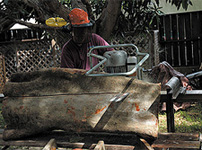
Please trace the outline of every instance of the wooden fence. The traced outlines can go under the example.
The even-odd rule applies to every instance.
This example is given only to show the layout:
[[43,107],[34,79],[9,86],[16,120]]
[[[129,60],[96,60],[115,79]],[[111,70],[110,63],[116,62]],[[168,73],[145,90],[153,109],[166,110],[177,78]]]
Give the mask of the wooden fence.
[[5,60],[2,54],[0,52],[0,85],[1,89],[0,87],[0,93],[4,92],[2,91],[5,83],[6,81],[6,75],[5,64]]
[[162,52],[160,56],[160,61],[164,60],[171,64],[174,67],[198,66],[201,64],[202,56],[202,10],[197,12],[173,14],[172,14],[161,16],[160,26],[159,30],[161,49]]
[[40,39],[42,37],[44,30],[32,30],[28,28],[26,29],[17,29],[7,30],[7,31],[0,34],[0,41],[12,41],[17,40],[15,41],[20,40],[35,39]]

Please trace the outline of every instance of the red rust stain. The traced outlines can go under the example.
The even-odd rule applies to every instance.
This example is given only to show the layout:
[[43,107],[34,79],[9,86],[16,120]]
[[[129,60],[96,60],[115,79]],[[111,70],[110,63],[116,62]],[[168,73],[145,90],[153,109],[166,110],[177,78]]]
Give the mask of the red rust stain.
[[146,111],[146,108],[143,109]]
[[97,109],[95,113],[96,114],[100,113],[102,111],[106,108],[106,106],[100,109]]
[[72,110],[76,110],[75,109],[72,105],[71,108]]
[[80,121],[85,122],[88,120],[85,118]]
[[140,111],[139,105],[135,103],[136,111]]
[[68,103],[68,101],[66,100],[64,100],[64,103]]
[[24,107],[25,106],[20,106],[20,109],[23,109]]
[[158,125],[158,121],[157,119],[155,125],[157,126]]
[[108,107],[113,108],[114,104],[112,102],[111,105],[110,103]]
[[68,108],[68,112],[66,113],[71,114],[75,117],[75,112],[69,109]]

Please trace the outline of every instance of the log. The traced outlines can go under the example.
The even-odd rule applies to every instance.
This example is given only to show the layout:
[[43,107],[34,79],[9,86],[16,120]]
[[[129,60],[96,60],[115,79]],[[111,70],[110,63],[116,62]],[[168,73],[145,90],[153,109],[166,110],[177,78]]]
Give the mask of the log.
[[[85,70],[75,69],[52,68],[26,73],[20,73],[14,74],[4,88],[4,95],[5,97],[3,101],[2,114],[6,123],[6,127],[3,133],[3,139],[5,140],[18,139],[46,131],[56,129],[61,129],[66,131],[83,132],[95,131],[100,132],[109,132],[132,133],[136,134],[148,140],[153,140],[157,138],[158,134],[158,108],[160,89],[160,85],[146,82],[128,77],[93,77],[85,76]],[[120,96],[120,94],[129,93],[128,96],[119,101],[115,101],[117,95]],[[99,128],[95,128],[98,123],[99,123]],[[103,119],[104,117],[104,121],[99,121]]]

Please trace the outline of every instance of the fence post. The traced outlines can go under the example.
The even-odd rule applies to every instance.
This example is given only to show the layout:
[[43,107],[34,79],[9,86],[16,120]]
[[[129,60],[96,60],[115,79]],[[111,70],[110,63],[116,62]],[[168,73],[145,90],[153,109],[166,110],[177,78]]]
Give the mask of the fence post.
[[158,65],[160,63],[159,54],[159,48],[160,50],[159,41],[159,30],[154,30],[150,32],[151,34],[151,36],[149,40],[149,49],[150,57],[149,61],[150,67],[151,68],[154,66]]

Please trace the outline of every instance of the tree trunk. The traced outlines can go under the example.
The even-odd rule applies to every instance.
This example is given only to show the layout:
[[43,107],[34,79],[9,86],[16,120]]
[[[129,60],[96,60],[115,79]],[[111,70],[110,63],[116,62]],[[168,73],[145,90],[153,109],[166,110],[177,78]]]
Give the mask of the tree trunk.
[[102,13],[100,17],[96,22],[97,26],[97,33],[102,36],[105,40],[108,40],[116,24],[118,16],[119,16],[121,9],[121,4],[122,0],[108,0],[107,3],[107,4],[106,8],[104,8]]

